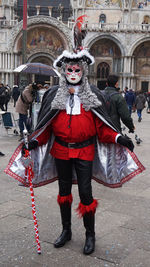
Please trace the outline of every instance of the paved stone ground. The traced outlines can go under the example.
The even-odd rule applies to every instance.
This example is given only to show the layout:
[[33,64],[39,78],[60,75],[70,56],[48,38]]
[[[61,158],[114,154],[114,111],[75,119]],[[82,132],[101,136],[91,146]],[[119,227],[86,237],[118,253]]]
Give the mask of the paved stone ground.
[[[57,182],[35,189],[36,204],[40,235],[42,254],[38,255],[36,252],[36,246],[34,236],[34,231],[32,218],[30,194],[29,189],[18,185],[17,181],[7,176],[3,171],[7,164],[18,143],[18,137],[13,134],[10,129],[8,136],[4,128],[0,127],[0,151],[5,152],[5,157],[0,157],[0,266],[15,267],[21,266],[42,267],[64,266],[75,267],[113,267],[117,266],[122,267],[150,267],[150,166],[150,137],[149,139],[150,132],[149,128],[150,116],[144,109],[142,122],[138,124],[136,112],[132,114],[136,128],[136,132],[143,141],[138,147],[135,142],[134,134],[130,134],[135,144],[135,153],[146,168],[144,172],[133,179],[120,188],[116,189],[111,189],[93,182],[93,193],[94,197],[99,199],[99,207],[96,214],[96,250],[91,256],[84,256],[82,253],[84,242],[84,230],[82,222],[77,217],[74,211],[78,204],[79,200],[76,186],[73,187],[73,198],[74,196],[72,223],[73,238],[65,247],[58,249],[53,248],[53,242],[60,232],[61,228],[59,212],[59,208],[56,202],[56,198],[58,190]],[[8,110],[14,113],[15,119],[18,115],[15,113],[11,103]]]

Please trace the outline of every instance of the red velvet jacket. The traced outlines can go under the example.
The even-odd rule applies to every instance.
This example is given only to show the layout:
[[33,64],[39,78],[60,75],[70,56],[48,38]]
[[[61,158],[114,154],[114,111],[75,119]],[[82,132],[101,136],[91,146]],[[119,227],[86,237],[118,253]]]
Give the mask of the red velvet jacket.
[[[72,143],[77,142],[81,142],[88,139],[93,136],[98,135],[99,142],[108,143],[115,143],[115,139],[118,133],[113,130],[105,124],[96,116],[90,111],[85,111],[81,105],[81,115],[72,115],[71,120],[71,126],[69,129],[69,125],[70,115],[66,115],[66,110],[60,111],[56,117],[52,121],[52,122],[45,130],[37,139],[39,143],[39,146],[47,143],[48,139],[53,131],[54,136],[58,136],[62,140],[66,142]],[[61,145],[54,141],[53,145],[50,152],[53,157],[61,159],[68,160],[71,158],[79,158],[79,159],[92,161],[94,158],[95,147],[94,144],[88,146],[83,148],[77,149],[68,148]]]

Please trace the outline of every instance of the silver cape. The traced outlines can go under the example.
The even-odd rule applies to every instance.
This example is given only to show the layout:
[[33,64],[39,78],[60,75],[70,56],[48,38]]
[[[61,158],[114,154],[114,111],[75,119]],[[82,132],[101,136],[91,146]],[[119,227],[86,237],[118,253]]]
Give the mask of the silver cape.
[[[145,169],[134,153],[130,151],[126,148],[118,144],[110,144],[100,143],[97,138],[95,146],[95,157],[93,163],[93,179],[98,182],[110,187],[118,187],[135,176],[140,173]],[[38,147],[30,152],[30,155],[34,164],[34,171],[33,186],[36,187],[44,185],[52,182],[57,180],[57,174],[54,159],[49,152],[52,146],[54,140],[54,136],[52,135],[47,144],[42,146]],[[25,174],[25,168],[22,163],[21,154],[22,142],[17,148],[11,158],[8,165],[5,170],[7,174],[21,182],[27,186],[29,186],[27,178]],[[51,121],[51,120],[34,135],[33,139],[40,135]],[[102,118],[101,115],[94,110],[91,110],[108,125],[110,124]],[[75,171],[73,173],[72,182],[75,183],[77,182]]]

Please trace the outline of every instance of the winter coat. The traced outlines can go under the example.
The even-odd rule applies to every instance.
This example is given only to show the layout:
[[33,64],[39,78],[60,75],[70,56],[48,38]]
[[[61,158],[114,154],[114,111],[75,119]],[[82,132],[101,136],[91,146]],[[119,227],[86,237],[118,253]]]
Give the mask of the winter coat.
[[131,116],[130,116],[126,101],[125,100],[121,93],[118,92],[116,88],[112,87],[106,87],[104,91],[105,91],[105,94],[111,95],[110,98],[110,107],[109,114],[113,122],[120,131],[121,131],[121,124],[120,120],[124,123],[129,130],[133,130],[134,129],[134,125]]
[[14,86],[12,92],[12,98],[15,100],[13,101],[17,101],[20,94],[20,92],[18,86]]
[[148,92],[146,96],[147,103],[149,104],[150,102],[150,92]]
[[0,104],[3,105],[5,104],[5,87],[3,86],[1,87],[0,88]]
[[135,106],[137,110],[140,110],[144,109],[146,100],[144,95],[143,94],[139,94],[136,98],[135,102]]
[[10,101],[11,97],[11,92],[9,88],[5,88],[5,104],[6,104]]
[[16,106],[16,112],[20,113],[21,114],[27,115],[28,113],[29,107],[30,109],[30,104],[32,103],[34,98],[32,94],[33,89],[32,86],[33,85],[28,85],[30,86],[27,86],[23,92],[22,92],[17,101]]
[[126,98],[127,105],[132,106],[134,105],[135,101],[135,95],[133,91],[128,91],[125,95],[125,100]]

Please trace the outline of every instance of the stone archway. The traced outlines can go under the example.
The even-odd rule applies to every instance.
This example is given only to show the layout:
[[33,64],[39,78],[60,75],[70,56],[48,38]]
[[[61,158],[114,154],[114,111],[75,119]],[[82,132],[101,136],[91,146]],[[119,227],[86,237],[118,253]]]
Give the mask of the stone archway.
[[[51,65],[54,60],[59,56],[64,49],[68,50],[72,50],[71,30],[69,30],[67,26],[53,17],[37,16],[28,18],[27,29],[27,62],[34,61],[35,55],[39,57],[43,53],[47,54],[47,56],[50,60]],[[15,59],[12,68],[14,69],[18,66],[22,64],[22,24],[22,20],[18,25],[13,28],[11,34],[9,41],[8,46],[9,51],[11,52]],[[20,79],[13,74],[13,80],[20,84]],[[30,81],[25,80],[26,83]]]
[[109,76],[110,70],[110,66],[109,64],[105,62],[102,62],[98,64],[97,69],[97,87],[101,90],[103,90],[106,86],[107,77]]
[[[45,26],[54,28],[56,30],[57,34],[59,34],[63,40],[64,40],[66,49],[72,49],[71,30],[69,30],[67,26],[56,19],[52,17],[47,17],[40,15],[41,16],[36,16],[28,18],[27,26],[27,30],[32,29],[35,27]],[[8,45],[9,50],[16,53],[17,52],[16,45],[20,37],[22,37],[22,32],[23,22],[21,21],[18,25],[13,28],[11,34]]]
[[[102,38],[101,36],[101,38],[94,42],[90,48],[90,53],[94,56],[95,60],[95,64],[93,72],[94,74],[94,84],[96,84],[99,88],[102,86],[101,90],[102,88],[103,90],[104,85],[103,81],[105,80],[105,84],[107,77],[100,76],[101,77],[97,77],[97,71],[99,67],[103,65],[102,69],[106,70],[107,69],[107,76],[108,76],[109,73],[114,73],[118,75],[121,73],[121,61],[122,55],[120,47],[112,40],[108,38],[104,37]],[[104,66],[104,65],[108,67],[106,68]]]
[[[136,90],[150,91],[150,40],[139,44],[135,49],[133,52],[134,59],[134,73],[136,77]],[[146,87],[146,88],[143,87],[147,86]]]
[[[30,58],[34,56],[35,54],[38,55],[44,53],[46,54],[54,60],[56,58],[62,53],[62,51],[66,49],[67,45],[66,41],[61,34],[54,26],[42,24],[41,24],[37,26],[36,24],[29,27],[28,26],[27,35],[27,45],[26,50],[27,56],[27,60],[29,63]],[[21,55],[22,53],[22,37],[21,33],[20,33],[15,43],[14,49],[17,53]]]

